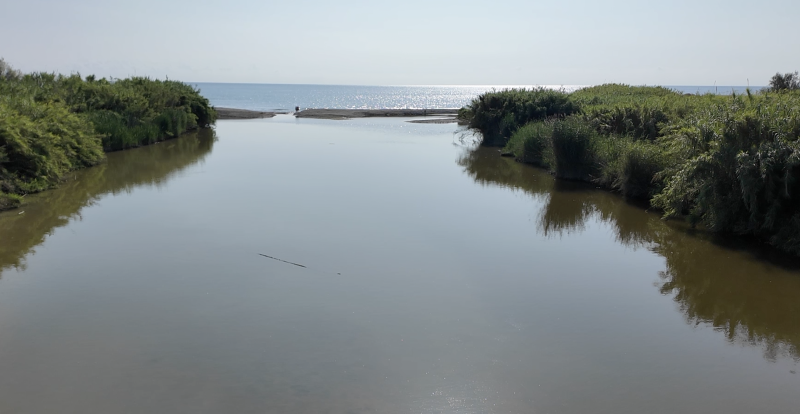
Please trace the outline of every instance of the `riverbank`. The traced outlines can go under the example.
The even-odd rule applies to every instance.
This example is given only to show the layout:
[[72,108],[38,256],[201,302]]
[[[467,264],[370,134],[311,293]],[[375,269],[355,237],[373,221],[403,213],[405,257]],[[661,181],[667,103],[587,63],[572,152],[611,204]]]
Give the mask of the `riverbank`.
[[543,89],[498,91],[481,95],[460,111],[459,117],[482,136],[482,145],[502,147],[501,153],[512,156],[519,161],[548,169],[559,179],[583,181],[618,192],[627,198],[645,200],[667,218],[682,218],[718,233],[752,236],[785,251],[800,255],[800,184],[794,177],[800,174],[800,91],[767,90],[739,95],[685,95],[662,87],[630,87],[626,85],[603,85],[568,93]]

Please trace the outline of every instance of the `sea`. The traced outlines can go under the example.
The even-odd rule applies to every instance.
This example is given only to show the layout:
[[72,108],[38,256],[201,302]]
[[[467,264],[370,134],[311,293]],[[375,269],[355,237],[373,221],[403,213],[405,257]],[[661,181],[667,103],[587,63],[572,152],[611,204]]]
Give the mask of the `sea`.
[[[297,107],[303,108],[358,109],[461,108],[479,95],[489,91],[513,88],[529,88],[540,87],[571,92],[590,85],[430,85],[408,86],[369,86],[347,85],[214,83],[192,83],[215,106],[264,111],[290,111]],[[745,93],[748,86],[664,86],[682,93],[701,94],[720,94]],[[756,91],[763,87],[751,86],[751,90]]]

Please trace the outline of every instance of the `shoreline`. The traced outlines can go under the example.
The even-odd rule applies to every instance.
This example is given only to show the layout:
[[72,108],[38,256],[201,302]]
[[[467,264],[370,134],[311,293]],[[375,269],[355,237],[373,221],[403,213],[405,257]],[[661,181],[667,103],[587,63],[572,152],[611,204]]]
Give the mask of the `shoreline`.
[[460,122],[456,117],[459,109],[338,109],[306,109],[296,112],[282,112],[260,111],[222,107],[215,107],[219,120],[236,120],[270,118],[279,115],[286,115],[290,114],[297,118],[340,120],[375,117],[437,117],[437,118],[407,121],[414,123],[431,123],[435,124],[452,123]]

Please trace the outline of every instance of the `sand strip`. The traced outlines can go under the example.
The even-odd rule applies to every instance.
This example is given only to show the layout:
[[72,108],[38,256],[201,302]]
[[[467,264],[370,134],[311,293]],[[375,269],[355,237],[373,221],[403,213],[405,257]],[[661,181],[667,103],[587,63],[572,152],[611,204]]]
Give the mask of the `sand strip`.
[[295,112],[294,116],[300,118],[335,119],[343,119],[373,117],[409,117],[432,116],[454,116],[458,114],[458,109],[307,109],[299,112]]
[[269,112],[240,109],[219,107],[213,108],[217,111],[218,119],[222,120],[231,119],[245,119],[268,118],[274,117],[277,114],[283,114],[288,112]]

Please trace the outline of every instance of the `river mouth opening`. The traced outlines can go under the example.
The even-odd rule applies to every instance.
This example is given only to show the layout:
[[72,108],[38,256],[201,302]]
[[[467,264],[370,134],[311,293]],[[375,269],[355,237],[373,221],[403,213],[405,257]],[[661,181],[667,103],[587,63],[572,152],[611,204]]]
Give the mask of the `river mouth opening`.
[[0,215],[0,412],[46,413],[51,412],[478,412],[794,412],[799,402],[800,274],[796,261],[731,242],[701,237],[604,191],[554,180],[547,172],[500,157],[495,151],[466,144],[455,124],[413,124],[401,119],[312,120],[280,115],[270,119],[219,122],[214,131],[201,131],[156,145],[109,154],[107,163],[82,171],[60,188],[36,195],[23,210]]

